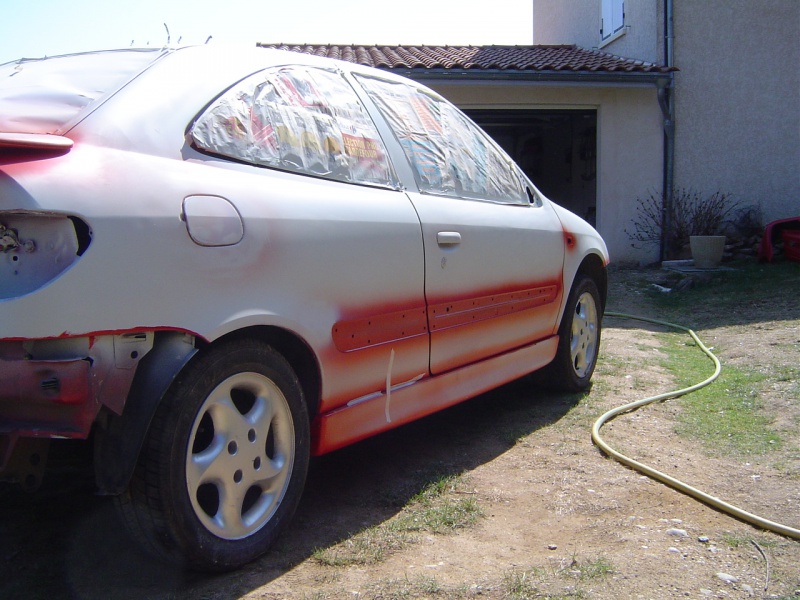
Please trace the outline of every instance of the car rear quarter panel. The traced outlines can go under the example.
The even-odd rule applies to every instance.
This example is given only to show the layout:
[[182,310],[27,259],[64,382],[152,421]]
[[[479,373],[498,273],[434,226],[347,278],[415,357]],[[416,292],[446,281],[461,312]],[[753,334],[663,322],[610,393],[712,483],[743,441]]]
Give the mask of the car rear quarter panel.
[[[332,332],[337,323],[424,310],[423,253],[419,223],[412,206],[403,192],[345,184],[226,162],[184,148],[186,160],[104,148],[78,142],[69,154],[49,160],[2,167],[14,183],[5,185],[2,209],[45,210],[79,215],[92,229],[92,242],[85,255],[60,277],[35,293],[0,303],[0,339],[44,338],[121,331],[170,329],[186,331],[210,341],[244,327],[270,324],[296,333],[318,357],[323,383],[322,410],[360,395],[372,393],[383,386],[392,349],[394,376],[399,382],[427,372],[428,346],[426,331],[402,332],[340,349],[333,343]],[[232,203],[243,217],[244,237],[239,244],[221,247],[203,247],[193,243],[180,216],[184,197],[199,194],[222,196]]]

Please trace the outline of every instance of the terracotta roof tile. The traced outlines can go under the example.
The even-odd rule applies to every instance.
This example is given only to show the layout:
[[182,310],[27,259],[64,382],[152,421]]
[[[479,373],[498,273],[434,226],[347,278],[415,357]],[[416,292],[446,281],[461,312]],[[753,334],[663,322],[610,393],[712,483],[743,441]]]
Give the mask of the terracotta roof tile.
[[542,46],[420,46],[300,45],[259,43],[260,47],[288,50],[338,59],[373,67],[389,69],[426,69],[544,71],[659,73],[667,73],[674,69],[643,61],[619,57],[595,50],[588,50],[572,45]]

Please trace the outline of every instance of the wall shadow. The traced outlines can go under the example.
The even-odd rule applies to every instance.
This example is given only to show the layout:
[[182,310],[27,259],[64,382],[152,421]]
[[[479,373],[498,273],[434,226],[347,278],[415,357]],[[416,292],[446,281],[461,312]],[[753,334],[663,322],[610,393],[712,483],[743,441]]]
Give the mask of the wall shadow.
[[[767,322],[800,319],[800,263],[782,260],[771,263],[759,263],[753,259],[723,264],[726,270],[706,273],[679,273],[658,268],[625,269],[619,268],[609,270],[609,289],[607,310],[658,319],[691,328],[697,331],[721,327],[754,325]],[[657,328],[640,322],[608,318],[604,325],[608,327],[633,328]],[[657,285],[670,292],[658,291]]]

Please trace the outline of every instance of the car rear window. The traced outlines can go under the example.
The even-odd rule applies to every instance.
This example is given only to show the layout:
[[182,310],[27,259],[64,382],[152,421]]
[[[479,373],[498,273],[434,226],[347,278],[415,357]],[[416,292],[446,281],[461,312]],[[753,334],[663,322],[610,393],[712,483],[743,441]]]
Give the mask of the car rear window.
[[257,165],[285,170],[352,183],[395,188],[398,184],[385,147],[375,126],[353,89],[338,72],[309,67],[288,66],[261,71],[240,82],[221,95],[197,120],[190,130],[195,147],[203,151]]
[[66,55],[40,59],[22,59],[0,65],[0,132],[19,133],[64,133],[64,127],[95,101],[119,88],[162,54],[161,50],[118,50]]

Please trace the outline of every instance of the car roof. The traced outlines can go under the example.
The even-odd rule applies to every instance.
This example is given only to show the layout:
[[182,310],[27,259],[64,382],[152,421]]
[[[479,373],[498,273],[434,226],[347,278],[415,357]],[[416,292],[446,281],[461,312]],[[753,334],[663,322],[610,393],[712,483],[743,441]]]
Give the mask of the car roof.
[[175,48],[102,50],[34,59],[22,59],[0,65],[0,132],[19,133],[48,133],[63,134],[82,121],[109,98],[151,70],[155,73],[162,69],[172,73],[151,87],[148,97],[139,100],[158,104],[159,97],[165,98],[176,93],[182,79],[193,79],[192,85],[217,94],[237,81],[262,69],[284,65],[304,65],[383,77],[387,79],[409,81],[390,73],[330,58],[248,45],[208,44],[197,46],[183,46]]

